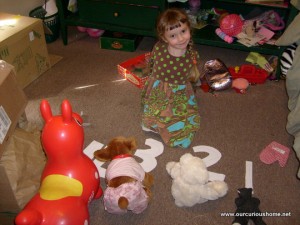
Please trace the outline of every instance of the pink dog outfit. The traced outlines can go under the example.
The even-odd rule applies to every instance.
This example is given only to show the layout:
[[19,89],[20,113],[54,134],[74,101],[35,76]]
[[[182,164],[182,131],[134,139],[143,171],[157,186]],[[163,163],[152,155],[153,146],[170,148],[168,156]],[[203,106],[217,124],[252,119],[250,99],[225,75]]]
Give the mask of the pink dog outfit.
[[133,178],[137,180],[136,182],[132,182],[123,184],[116,188],[107,187],[104,193],[104,197],[103,197],[105,209],[110,213],[119,214],[123,214],[127,212],[127,210],[120,209],[118,205],[118,201],[121,196],[125,197],[129,200],[128,210],[130,210],[134,213],[138,214],[142,212],[147,208],[148,202],[148,197],[144,189],[142,182],[145,176],[145,172],[139,163],[135,159],[131,157],[127,157],[123,158],[120,157],[112,160],[108,167],[106,171],[106,178],[108,181],[116,177],[123,176],[128,176]]

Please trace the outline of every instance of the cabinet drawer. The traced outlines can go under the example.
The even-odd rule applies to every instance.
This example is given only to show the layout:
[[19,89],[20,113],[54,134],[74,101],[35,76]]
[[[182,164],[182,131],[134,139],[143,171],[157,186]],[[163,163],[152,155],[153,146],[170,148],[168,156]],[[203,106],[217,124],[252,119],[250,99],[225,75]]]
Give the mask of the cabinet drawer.
[[136,5],[110,2],[106,1],[83,0],[79,0],[78,5],[80,18],[91,22],[95,22],[134,28],[137,29],[142,29],[151,30],[155,27],[156,19],[160,11],[159,7],[149,7],[141,5]]
[[[130,4],[136,5],[151,6],[160,6],[158,7],[165,5],[165,1],[163,0],[101,0],[104,1],[112,2],[117,3],[115,2],[119,3]],[[98,1],[100,0],[96,0]]]

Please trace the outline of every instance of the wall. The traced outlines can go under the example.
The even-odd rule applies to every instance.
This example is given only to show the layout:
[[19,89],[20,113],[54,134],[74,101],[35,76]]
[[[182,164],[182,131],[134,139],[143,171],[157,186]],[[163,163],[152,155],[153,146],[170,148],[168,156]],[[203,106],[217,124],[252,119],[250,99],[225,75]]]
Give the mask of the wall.
[[26,16],[28,16],[30,11],[35,8],[44,4],[46,2],[43,0],[0,0],[0,12],[3,12],[12,14],[16,14]]

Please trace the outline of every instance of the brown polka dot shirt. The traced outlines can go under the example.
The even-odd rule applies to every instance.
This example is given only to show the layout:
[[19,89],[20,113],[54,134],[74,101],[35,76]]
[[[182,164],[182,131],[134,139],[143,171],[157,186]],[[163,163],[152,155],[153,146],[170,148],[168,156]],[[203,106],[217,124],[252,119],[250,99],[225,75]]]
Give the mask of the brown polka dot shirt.
[[[152,52],[153,64],[152,73],[152,77],[162,81],[174,84],[185,84],[189,79],[191,69],[193,65],[192,56],[188,50],[183,56],[179,57],[172,56],[168,51],[168,44],[163,42],[157,42],[154,47]],[[196,58],[199,63],[199,56],[196,52]]]

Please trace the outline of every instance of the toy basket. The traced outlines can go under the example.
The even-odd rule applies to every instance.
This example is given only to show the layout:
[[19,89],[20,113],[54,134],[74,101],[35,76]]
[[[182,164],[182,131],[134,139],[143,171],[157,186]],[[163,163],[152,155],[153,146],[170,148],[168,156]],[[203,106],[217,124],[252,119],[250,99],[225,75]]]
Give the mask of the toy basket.
[[47,12],[46,11],[42,6],[40,6],[30,11],[29,16],[31,17],[38,18],[42,19],[44,24],[48,29],[49,32],[46,32],[45,37],[47,43],[50,43],[56,40],[59,36],[59,28],[60,30],[59,22],[58,13],[56,13],[50,16],[45,16]]
[[[143,88],[149,76],[148,65],[150,59],[151,53],[149,52],[130,59],[119,64],[118,65],[118,73],[124,77],[127,80],[133,84],[140,88]],[[141,64],[144,67],[140,67]]]

